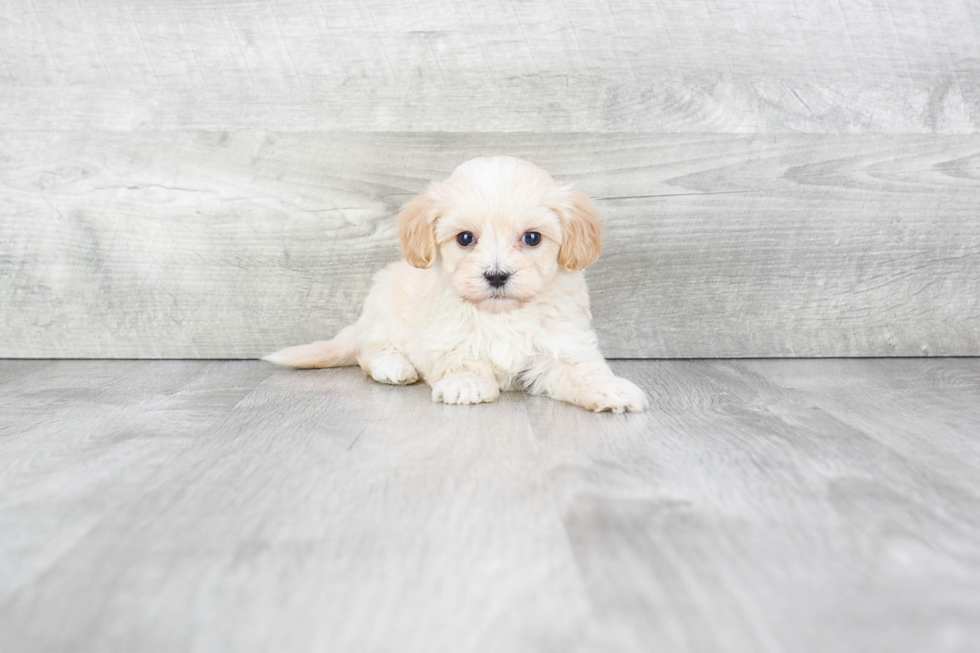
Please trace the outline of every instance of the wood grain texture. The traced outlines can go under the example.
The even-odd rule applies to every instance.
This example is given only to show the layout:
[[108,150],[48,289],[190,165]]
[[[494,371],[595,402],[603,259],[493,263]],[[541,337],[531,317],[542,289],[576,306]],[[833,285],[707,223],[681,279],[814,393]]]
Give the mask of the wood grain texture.
[[[211,363],[224,366],[228,375],[252,379],[253,390],[202,433],[199,426],[167,425],[166,440],[180,440],[181,450],[130,492],[127,505],[117,505],[83,536],[72,539],[72,552],[47,561],[46,573],[0,597],[0,642],[5,650],[75,650],[81,641],[92,650],[146,651],[267,650],[463,651],[467,650],[564,651],[576,642],[588,604],[542,472],[521,397],[511,394],[494,407],[494,420],[474,423],[465,412],[431,402],[426,387],[394,388],[372,383],[358,369],[296,374],[278,369],[259,384],[254,379],[271,371],[267,363]],[[83,495],[54,506],[31,500],[32,491],[3,485],[9,503],[46,510],[40,525],[17,524],[20,538],[57,523],[62,515],[102,512],[85,506]],[[89,456],[73,451],[58,469],[35,471],[36,482],[63,487],[88,476]],[[114,447],[118,458],[136,464],[156,448],[161,436],[151,434],[142,448]],[[22,568],[45,556],[40,550],[6,546],[3,558]],[[111,374],[121,363],[92,364]],[[151,376],[158,364],[136,363]],[[49,423],[36,427],[54,440]]]
[[[85,538],[123,504],[153,486],[153,475],[170,463],[178,452],[240,399],[271,371],[258,366],[230,368],[227,364],[169,361],[148,367],[137,362],[58,361],[0,386],[0,416],[0,529],[3,551],[0,555],[0,604],[6,604],[17,591],[47,574],[60,558]],[[0,374],[21,366],[23,361],[3,361]]]
[[[977,413],[977,393],[943,401],[944,383],[918,376],[919,361],[618,362],[614,369],[648,389],[654,408],[638,420],[601,420],[536,398],[527,400],[528,409],[581,572],[594,606],[595,636],[610,650],[645,651],[969,651],[980,631],[977,626],[980,526],[980,475],[962,475],[963,467],[978,464],[975,423],[965,420]],[[786,389],[776,378],[810,379],[819,380],[812,392]],[[890,394],[917,378],[916,390],[903,393],[900,410]],[[966,367],[975,380],[978,361],[952,363],[952,374]],[[911,433],[906,421],[925,427]],[[949,369],[943,361],[931,366],[935,370]]]
[[[944,359],[892,360],[871,359],[860,361],[801,361],[796,365],[783,368],[763,362],[745,362],[745,368],[764,375],[775,384],[797,394],[801,400],[819,406],[820,411],[858,427],[900,455],[940,475],[949,483],[972,489],[980,476],[980,438],[976,437],[976,425],[980,423],[980,413],[974,398],[980,394],[980,366],[972,359]],[[942,438],[929,437],[937,423],[947,425]],[[930,408],[926,415],[917,408],[920,401],[928,401]],[[868,395],[874,395],[874,402],[867,401]]]
[[614,135],[184,133],[100,134],[5,132],[1,139],[0,226],[0,355],[11,357],[255,357],[283,346],[327,337],[355,319],[374,271],[399,255],[390,219],[400,204],[471,156],[504,152],[528,158],[595,197],[610,219],[605,255],[588,273],[596,327],[605,353],[614,357],[700,357],[980,355],[980,221],[980,137],[904,137],[900,142],[888,136],[618,134]]
[[160,129],[254,129],[356,131],[622,131],[876,133],[977,133],[980,122],[980,18],[975,2],[942,0],[917,3],[870,0],[862,3],[737,0],[725,2],[588,2],[488,0],[463,5],[447,0],[313,3],[306,0],[135,4],[114,0],[80,3],[57,0],[13,0],[0,6],[0,123],[7,129],[153,130]]
[[980,409],[980,359],[902,360],[656,361],[613,362],[614,369],[647,389],[653,407],[641,415],[594,415],[568,405],[506,392],[499,404],[455,408],[431,403],[427,387],[381,387],[355,369],[292,372],[255,362],[153,361],[0,362],[0,494],[0,650],[9,651],[356,651],[643,651],[968,653],[980,636],[980,478],[976,419]]

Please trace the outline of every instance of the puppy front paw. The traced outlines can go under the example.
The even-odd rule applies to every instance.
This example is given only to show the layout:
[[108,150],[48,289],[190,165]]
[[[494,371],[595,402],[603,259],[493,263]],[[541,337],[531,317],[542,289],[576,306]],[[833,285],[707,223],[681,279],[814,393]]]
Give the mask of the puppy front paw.
[[446,404],[474,404],[495,401],[499,396],[499,387],[495,379],[482,377],[469,373],[460,373],[447,376],[438,381],[433,387],[432,398],[434,402],[441,401]]
[[648,403],[645,393],[637,386],[628,380],[618,377],[607,377],[595,381],[583,389],[581,406],[589,410],[596,412],[610,411],[617,414],[625,412],[641,412],[647,408]]
[[401,385],[406,385],[414,383],[418,380],[418,373],[409,360],[399,352],[381,356],[371,361],[369,365],[372,378],[381,383]]

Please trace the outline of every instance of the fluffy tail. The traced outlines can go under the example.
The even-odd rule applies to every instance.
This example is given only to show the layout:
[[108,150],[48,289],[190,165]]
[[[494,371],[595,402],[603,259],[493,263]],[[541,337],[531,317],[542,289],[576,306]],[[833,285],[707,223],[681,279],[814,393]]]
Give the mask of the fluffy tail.
[[331,341],[318,341],[311,343],[287,348],[265,356],[264,360],[280,365],[303,369],[341,367],[357,365],[354,326],[348,326],[341,330]]

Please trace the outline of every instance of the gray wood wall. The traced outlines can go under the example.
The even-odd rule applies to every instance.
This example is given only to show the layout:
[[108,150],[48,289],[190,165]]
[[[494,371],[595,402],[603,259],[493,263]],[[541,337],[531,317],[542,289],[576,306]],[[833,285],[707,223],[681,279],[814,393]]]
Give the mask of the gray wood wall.
[[594,196],[609,217],[608,251],[589,272],[597,329],[607,355],[627,357],[980,355],[980,4],[970,1],[867,0],[861,3],[756,1],[464,2],[160,1],[8,0],[0,12],[0,357],[252,357],[285,345],[328,336],[355,317],[373,271],[398,255],[390,219],[400,204],[471,156],[503,152],[528,158]]

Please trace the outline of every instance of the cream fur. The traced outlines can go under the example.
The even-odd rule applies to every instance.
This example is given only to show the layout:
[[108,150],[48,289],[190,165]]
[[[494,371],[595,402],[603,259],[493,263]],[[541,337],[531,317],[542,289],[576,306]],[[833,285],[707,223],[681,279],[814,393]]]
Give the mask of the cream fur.
[[[545,171],[511,156],[473,159],[459,166],[446,181],[436,184],[407,204],[397,218],[405,261],[392,264],[377,274],[359,320],[331,340],[293,347],[267,356],[265,360],[294,367],[332,367],[357,364],[374,379],[382,383],[409,384],[423,378],[432,388],[432,399],[452,405],[495,401],[502,390],[520,390],[549,396],[596,411],[639,412],[647,406],[645,394],[633,383],[613,375],[600,352],[592,329],[587,287],[581,271],[600,256],[602,232],[598,211],[586,196],[556,183]],[[494,289],[483,275],[492,270],[511,274],[502,288]],[[541,243],[531,248],[520,240],[527,230],[541,233]],[[464,230],[474,234],[477,243],[466,248],[455,239]]]

